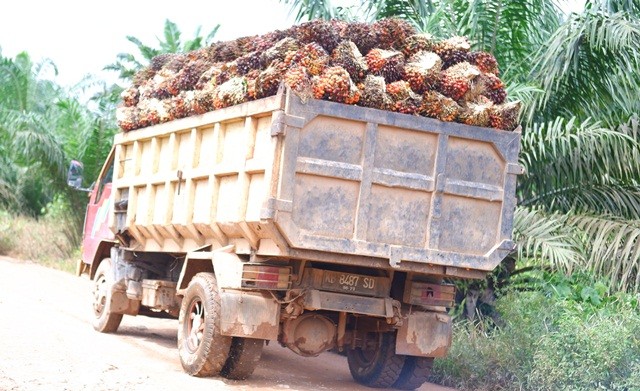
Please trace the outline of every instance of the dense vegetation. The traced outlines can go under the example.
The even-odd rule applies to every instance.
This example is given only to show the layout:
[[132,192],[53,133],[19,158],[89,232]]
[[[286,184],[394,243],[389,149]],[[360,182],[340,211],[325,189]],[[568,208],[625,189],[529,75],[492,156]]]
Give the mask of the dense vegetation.
[[[514,236],[518,244],[514,263],[487,282],[462,285],[468,300],[477,300],[482,289],[500,287],[489,294],[492,316],[457,323],[451,355],[436,362],[434,379],[464,389],[614,389],[625,390],[640,389],[640,357],[638,293],[640,289],[640,156],[639,101],[636,95],[640,88],[640,2],[624,0],[589,0],[582,12],[566,15],[553,2],[545,0],[436,0],[432,1],[392,0],[363,2],[361,7],[332,8],[328,0],[281,0],[289,4],[300,19],[343,18],[369,21],[393,15],[411,21],[417,28],[441,38],[462,34],[472,41],[474,50],[490,51],[496,57],[511,100],[521,100],[525,108],[522,119],[523,133],[521,162],[527,173],[519,178]],[[65,222],[71,228],[66,236],[72,246],[57,245],[69,255],[77,246],[86,196],[68,189],[65,183],[66,168],[71,158],[85,162],[85,187],[95,178],[116,130],[114,110],[121,88],[107,85],[89,103],[78,100],[76,92],[63,89],[42,75],[56,71],[50,62],[33,63],[26,51],[13,58],[4,58],[0,50],[0,210],[0,254],[18,246],[8,238],[16,235],[21,224],[8,222],[20,215]],[[187,50],[207,45],[214,34],[182,44],[177,27],[167,21],[164,39],[156,50],[129,36],[143,58],[124,53],[109,67],[127,79],[157,54]]]

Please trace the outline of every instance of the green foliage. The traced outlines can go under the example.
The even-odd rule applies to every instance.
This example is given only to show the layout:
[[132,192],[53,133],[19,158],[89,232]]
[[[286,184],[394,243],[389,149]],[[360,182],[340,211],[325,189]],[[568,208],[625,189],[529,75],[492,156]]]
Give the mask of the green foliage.
[[139,52],[140,58],[131,53],[118,53],[116,62],[105,66],[105,70],[118,72],[121,79],[130,81],[135,74],[141,69],[149,64],[153,57],[165,53],[178,53],[192,51],[206,46],[211,44],[220,26],[219,23],[210,31],[206,37],[201,36],[201,27],[197,28],[193,39],[182,42],[181,38],[182,34],[176,24],[166,18],[163,33],[163,38],[157,38],[159,47],[154,47],[146,45],[139,39],[133,36],[127,36],[127,40],[133,44]]
[[451,351],[446,358],[435,360],[434,380],[462,390],[489,390],[506,389],[539,390],[561,389],[566,390],[616,389],[623,390],[637,389],[639,385],[637,372],[640,354],[640,310],[637,296],[621,293],[611,294],[607,283],[595,279],[589,274],[577,273],[571,276],[543,273],[538,290],[525,292],[509,291],[497,301],[497,308],[502,315],[499,327],[487,318],[475,322],[461,321],[455,324],[454,339]]
[[636,16],[625,11],[612,13],[591,9],[579,14],[572,14],[554,33],[545,46],[540,47],[534,60],[530,77],[538,83],[545,92],[536,103],[530,107],[529,118],[551,117],[568,113],[585,117],[589,116],[594,112],[590,111],[597,101],[597,107],[604,107],[617,101],[616,92],[619,88],[637,90],[640,86],[640,81],[633,70],[638,68],[638,54],[640,50],[640,24]]
[[296,21],[319,19],[323,19],[328,20],[336,17],[338,13],[337,7],[332,6],[330,0],[280,0],[285,4],[289,4],[291,7],[291,13],[296,13]]
[[588,120],[577,125],[575,117],[568,121],[559,118],[552,122],[535,126],[523,136],[520,161],[527,173],[519,178],[518,189],[519,206],[515,216],[514,236],[519,245],[518,250],[521,262],[536,262],[541,265],[546,263],[562,271],[589,270],[596,272],[610,282],[612,288],[631,291],[640,290],[640,209],[640,137],[638,120],[636,116],[613,130]]

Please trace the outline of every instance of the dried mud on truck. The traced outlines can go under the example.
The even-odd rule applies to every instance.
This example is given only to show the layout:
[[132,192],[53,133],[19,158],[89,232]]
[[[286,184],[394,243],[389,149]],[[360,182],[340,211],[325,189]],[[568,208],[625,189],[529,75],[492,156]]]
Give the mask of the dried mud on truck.
[[[385,20],[371,24],[315,21],[262,36],[242,38],[187,54],[159,56],[135,77],[133,86],[124,92],[118,119],[124,131],[115,137],[113,149],[90,193],[79,272],[88,274],[94,283],[94,327],[101,332],[116,332],[123,315],[171,316],[179,318],[178,351],[183,370],[192,375],[243,379],[251,375],[259,360],[265,341],[279,342],[301,356],[315,356],[330,349],[345,351],[354,380],[367,386],[415,389],[425,382],[434,358],[444,356],[450,347],[452,327],[447,311],[453,304],[455,289],[448,281],[458,278],[485,278],[515,246],[511,239],[520,143],[516,104],[507,103],[494,60],[488,53],[472,52],[467,41],[459,37],[441,41],[415,31],[403,21]],[[78,185],[78,162],[69,181]]]

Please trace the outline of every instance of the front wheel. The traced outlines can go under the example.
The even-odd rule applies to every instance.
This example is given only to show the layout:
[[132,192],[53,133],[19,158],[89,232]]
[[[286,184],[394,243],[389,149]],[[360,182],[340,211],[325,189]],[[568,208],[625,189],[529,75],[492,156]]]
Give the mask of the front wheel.
[[202,377],[219,375],[228,357],[232,341],[232,337],[220,335],[220,319],[221,307],[216,278],[212,273],[198,273],[191,281],[186,290],[182,303],[179,316],[178,341],[178,348],[181,363],[185,371],[191,375]]
[[107,258],[101,262],[96,271],[93,281],[93,302],[94,318],[92,323],[95,330],[104,333],[112,333],[117,330],[123,318],[123,314],[116,314],[111,312],[111,290],[113,283],[113,275],[111,259]]
[[365,347],[348,350],[347,357],[349,368],[353,378],[359,383],[370,387],[381,388],[391,387],[399,378],[405,361],[405,356],[395,354],[395,334],[391,333],[371,333],[374,337],[372,340],[365,343]]

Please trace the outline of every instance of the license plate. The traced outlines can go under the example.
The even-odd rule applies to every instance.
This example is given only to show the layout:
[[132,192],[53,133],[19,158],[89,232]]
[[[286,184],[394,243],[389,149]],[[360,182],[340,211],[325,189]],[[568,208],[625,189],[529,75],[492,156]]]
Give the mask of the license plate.
[[386,285],[384,279],[380,279],[375,277],[355,274],[330,271],[324,270],[321,287],[326,290],[332,290],[330,291],[359,294],[369,296],[378,296],[380,291],[384,289],[382,285]]

